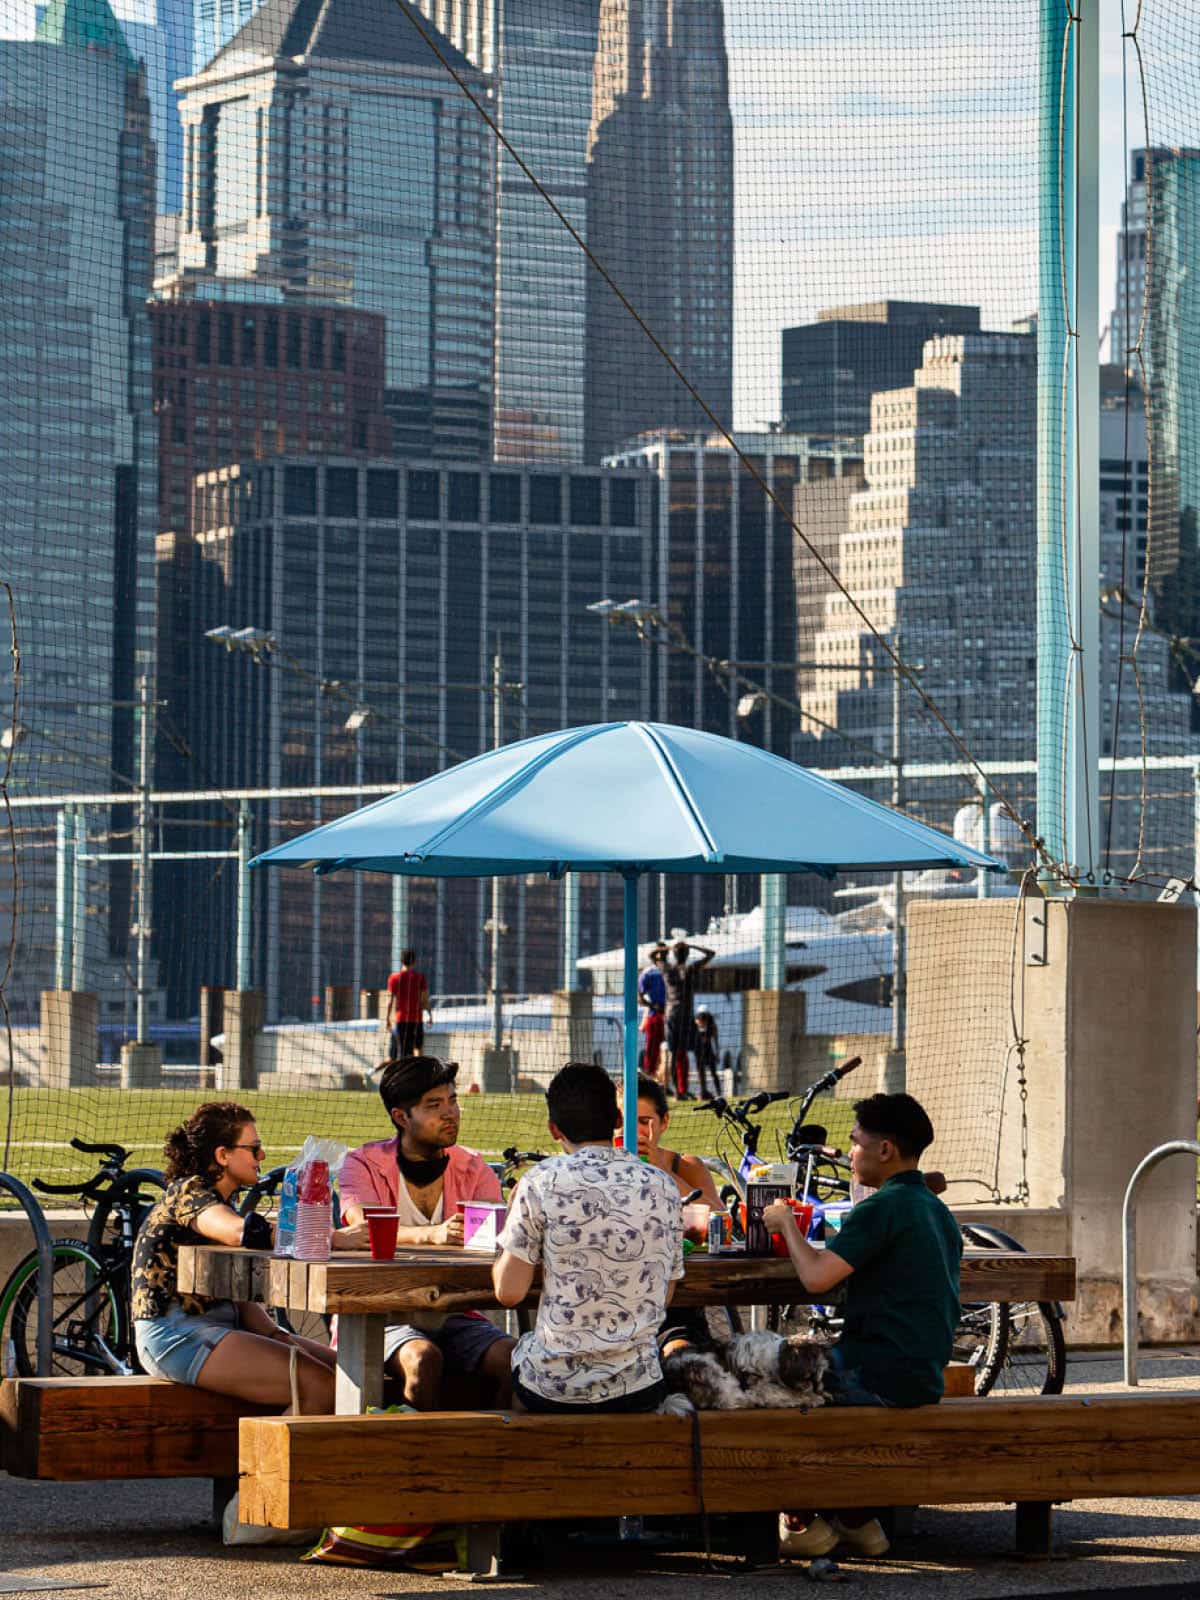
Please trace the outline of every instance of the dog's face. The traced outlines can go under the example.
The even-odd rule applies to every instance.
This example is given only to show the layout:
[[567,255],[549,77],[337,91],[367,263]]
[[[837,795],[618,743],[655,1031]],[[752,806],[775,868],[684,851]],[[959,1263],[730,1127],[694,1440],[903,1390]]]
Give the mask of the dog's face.
[[816,1391],[821,1388],[828,1363],[826,1352],[821,1346],[802,1338],[793,1338],[783,1342],[778,1359],[779,1380],[788,1387],[797,1390]]

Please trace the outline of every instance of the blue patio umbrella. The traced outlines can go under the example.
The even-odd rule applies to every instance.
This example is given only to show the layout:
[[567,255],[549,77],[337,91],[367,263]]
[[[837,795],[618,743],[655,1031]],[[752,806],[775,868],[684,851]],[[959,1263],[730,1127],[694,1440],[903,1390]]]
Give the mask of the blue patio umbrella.
[[951,867],[1004,871],[1004,864],[900,813],[759,748],[708,733],[672,725],[626,722],[573,728],[524,740],[474,758],[261,854],[250,864],[307,866],[319,873],[353,869],[439,877],[485,877],[534,873],[614,871],[624,878],[624,1134],[627,1148],[636,1148],[637,1005],[637,880],[644,873],[816,873],[827,878],[847,869],[874,871]]

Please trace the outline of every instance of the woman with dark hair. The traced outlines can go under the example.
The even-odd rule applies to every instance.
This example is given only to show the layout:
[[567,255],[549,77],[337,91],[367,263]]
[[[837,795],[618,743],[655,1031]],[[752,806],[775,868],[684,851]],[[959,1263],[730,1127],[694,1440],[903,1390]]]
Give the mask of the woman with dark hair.
[[[329,1413],[334,1407],[334,1351],[279,1329],[261,1305],[180,1294],[176,1280],[180,1244],[271,1245],[271,1224],[257,1215],[241,1218],[230,1203],[235,1192],[256,1182],[264,1152],[251,1111],[235,1102],[206,1102],[165,1138],[164,1151],[167,1188],[145,1219],[136,1241],[132,1272],[132,1309],[138,1355],[150,1375],[284,1408],[292,1401],[291,1352],[296,1350],[296,1393],[302,1413]],[[340,1248],[359,1248],[365,1225],[335,1231],[333,1243]]]

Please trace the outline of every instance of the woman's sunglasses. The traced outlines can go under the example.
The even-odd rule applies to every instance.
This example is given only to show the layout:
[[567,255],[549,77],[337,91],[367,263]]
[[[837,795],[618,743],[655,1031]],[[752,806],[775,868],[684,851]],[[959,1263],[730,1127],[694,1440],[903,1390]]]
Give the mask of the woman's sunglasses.
[[256,1142],[249,1144],[237,1143],[228,1148],[235,1149],[245,1149],[249,1150],[254,1154],[256,1158],[261,1160],[265,1154],[264,1147],[261,1142]]

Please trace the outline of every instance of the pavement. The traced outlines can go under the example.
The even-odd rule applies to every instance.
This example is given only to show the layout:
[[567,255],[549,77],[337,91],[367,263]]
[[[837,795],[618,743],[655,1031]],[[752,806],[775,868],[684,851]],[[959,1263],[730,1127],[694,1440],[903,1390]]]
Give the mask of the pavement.
[[[210,1485],[197,1480],[54,1485],[23,1482],[0,1475],[0,1595],[63,1591],[132,1600],[252,1600],[336,1600],[353,1596],[357,1600],[432,1600],[474,1588],[467,1580],[300,1564],[296,1548],[224,1549],[209,1520]],[[874,1600],[935,1596],[951,1600],[1035,1599],[1073,1594],[1161,1597],[1165,1600],[1200,1600],[1200,1497],[1079,1502],[1055,1512],[1056,1554],[1048,1561],[1027,1561],[1012,1556],[1013,1511],[1000,1507],[921,1508],[914,1531],[884,1560],[839,1562],[840,1592]],[[810,1581],[803,1564],[746,1571],[735,1559],[717,1557],[709,1571],[702,1552],[649,1556],[638,1548],[587,1548],[538,1573],[494,1586],[508,1594],[542,1593],[554,1600],[715,1600],[732,1590],[740,1600],[777,1600]],[[1146,1390],[1200,1389],[1200,1346],[1143,1356],[1140,1381]],[[1122,1388],[1118,1353],[1072,1356],[1067,1377],[1070,1390],[1112,1392]],[[1147,1489],[1153,1489],[1153,1462],[1147,1462]]]

